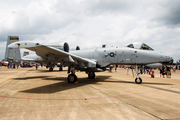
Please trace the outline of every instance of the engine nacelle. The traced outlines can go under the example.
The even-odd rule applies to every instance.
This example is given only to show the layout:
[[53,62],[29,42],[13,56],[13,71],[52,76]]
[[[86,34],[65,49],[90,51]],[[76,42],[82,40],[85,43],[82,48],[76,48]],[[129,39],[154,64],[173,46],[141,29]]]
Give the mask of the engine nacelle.
[[47,45],[53,47],[54,47],[58,49],[62,50],[66,52],[69,52],[69,46],[67,42],[66,42],[62,45]]
[[80,50],[80,47],[78,46],[75,47],[77,48],[72,48],[71,51]]
[[77,45],[76,50],[80,50],[80,47],[78,46]]
[[63,50],[67,52],[69,52],[69,47],[68,43],[65,42],[63,46]]

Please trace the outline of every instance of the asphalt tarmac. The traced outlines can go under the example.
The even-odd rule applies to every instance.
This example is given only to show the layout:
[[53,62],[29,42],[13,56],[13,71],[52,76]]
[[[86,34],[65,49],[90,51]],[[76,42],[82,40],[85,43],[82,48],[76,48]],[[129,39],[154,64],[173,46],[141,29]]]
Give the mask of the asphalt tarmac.
[[0,120],[102,120],[100,119],[107,120],[156,120],[180,120],[180,71],[172,72],[172,78],[163,78],[159,76],[159,71],[155,69],[155,78],[152,78],[147,74],[140,75],[143,80],[142,84],[136,84],[130,69],[127,76],[127,70],[122,68],[118,68],[117,72],[113,71],[112,73],[107,71],[96,73],[96,79],[87,79],[88,75],[83,72],[76,72],[78,79],[78,84],[73,84],[67,83],[67,68],[60,72],[56,67],[53,72],[48,71],[48,69],[39,67],[37,71],[35,68],[8,69],[5,67],[0,67]]

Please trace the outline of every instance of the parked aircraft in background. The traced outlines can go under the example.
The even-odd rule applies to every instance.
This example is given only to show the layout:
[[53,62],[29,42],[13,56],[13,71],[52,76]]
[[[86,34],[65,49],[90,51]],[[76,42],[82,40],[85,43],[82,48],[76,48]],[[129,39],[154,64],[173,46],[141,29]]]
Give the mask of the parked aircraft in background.
[[[52,62],[55,63],[61,63],[63,67],[64,66],[68,66],[68,82],[73,83],[77,81],[77,76],[75,75],[75,71],[77,70],[84,71],[87,73],[89,78],[95,78],[95,72],[98,72],[105,71],[108,66],[111,65],[143,65],[155,63],[163,63],[163,64],[167,63],[171,63],[174,61],[171,57],[164,55],[161,53],[151,50],[144,50],[125,47],[119,48],[104,48],[92,50],[88,50],[72,51],[71,52],[61,49],[57,49],[56,47],[45,45],[36,42],[32,42],[22,41],[20,42],[14,42],[7,46],[10,48],[25,48],[32,51],[35,51],[37,55],[42,57],[46,59],[46,61]],[[138,71],[138,67],[136,67],[137,74],[137,78],[135,80],[136,83],[141,84],[142,80],[139,76]]]
[[8,61],[4,61],[4,58],[1,62],[0,60],[0,66],[7,66],[9,62]]

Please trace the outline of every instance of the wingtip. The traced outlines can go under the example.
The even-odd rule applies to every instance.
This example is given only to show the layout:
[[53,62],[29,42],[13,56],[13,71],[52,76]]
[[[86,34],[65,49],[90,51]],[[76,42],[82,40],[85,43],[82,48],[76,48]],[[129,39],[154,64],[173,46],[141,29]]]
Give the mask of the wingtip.
[[15,42],[10,44],[6,47],[11,48],[17,48],[21,45],[20,44],[19,42]]

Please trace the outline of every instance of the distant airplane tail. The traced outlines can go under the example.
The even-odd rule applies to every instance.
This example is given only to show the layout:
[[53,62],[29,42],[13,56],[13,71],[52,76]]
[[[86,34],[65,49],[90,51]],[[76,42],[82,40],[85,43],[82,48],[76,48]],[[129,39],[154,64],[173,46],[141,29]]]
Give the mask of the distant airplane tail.
[[28,51],[24,51],[23,56],[23,57],[30,54],[29,53]]
[[6,47],[5,56],[4,60],[10,62],[14,63],[15,64],[19,64],[21,62],[21,58],[20,49],[18,48],[8,48],[7,46],[12,43],[15,42],[19,41],[19,37],[17,36],[8,36],[7,41]]

